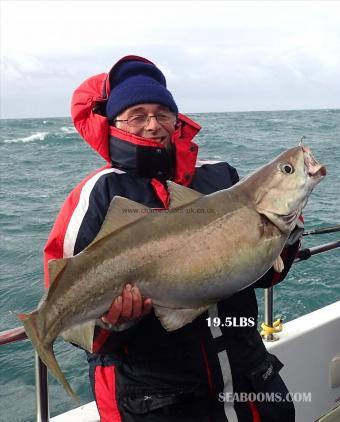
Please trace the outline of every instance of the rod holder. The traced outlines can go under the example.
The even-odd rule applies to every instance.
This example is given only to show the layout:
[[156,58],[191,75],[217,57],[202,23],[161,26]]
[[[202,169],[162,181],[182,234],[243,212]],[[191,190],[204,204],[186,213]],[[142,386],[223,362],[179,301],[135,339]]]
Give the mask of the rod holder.
[[[264,322],[267,326],[272,327],[273,327],[273,287],[270,287],[264,290]],[[275,334],[273,333],[269,333],[262,336],[263,340],[267,342],[271,342],[276,341],[280,338]]]

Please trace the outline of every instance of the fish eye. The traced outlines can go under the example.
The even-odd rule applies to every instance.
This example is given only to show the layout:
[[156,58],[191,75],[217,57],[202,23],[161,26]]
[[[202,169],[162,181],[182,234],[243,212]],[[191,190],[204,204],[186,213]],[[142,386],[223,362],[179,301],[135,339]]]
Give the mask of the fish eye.
[[291,164],[287,163],[281,163],[280,168],[281,171],[286,174],[290,174],[294,173],[294,168]]

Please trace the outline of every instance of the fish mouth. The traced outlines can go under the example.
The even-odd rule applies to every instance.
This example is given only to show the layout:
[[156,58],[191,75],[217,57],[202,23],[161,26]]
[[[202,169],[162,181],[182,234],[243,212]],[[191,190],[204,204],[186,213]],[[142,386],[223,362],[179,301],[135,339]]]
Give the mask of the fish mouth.
[[320,164],[314,157],[312,152],[310,148],[303,146],[302,149],[304,156],[304,161],[306,174],[310,177],[316,179],[321,180],[327,174],[326,167]]

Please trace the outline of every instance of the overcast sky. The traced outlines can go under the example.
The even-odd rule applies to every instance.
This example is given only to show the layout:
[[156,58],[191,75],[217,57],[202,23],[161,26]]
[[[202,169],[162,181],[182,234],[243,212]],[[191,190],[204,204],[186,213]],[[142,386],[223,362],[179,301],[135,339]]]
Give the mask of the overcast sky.
[[136,1],[21,1],[1,0],[1,118],[68,116],[70,100],[73,90],[85,79],[97,73],[107,72],[120,57],[130,54],[145,56],[158,65],[165,73],[168,84],[182,112],[201,112],[294,109],[340,108],[340,1]]

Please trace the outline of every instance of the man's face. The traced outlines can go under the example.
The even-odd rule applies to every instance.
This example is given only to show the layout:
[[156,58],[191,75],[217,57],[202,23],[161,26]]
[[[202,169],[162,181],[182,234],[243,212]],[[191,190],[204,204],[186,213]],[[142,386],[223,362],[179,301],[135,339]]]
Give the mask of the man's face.
[[[175,130],[176,120],[176,116],[167,107],[157,104],[139,104],[134,106],[130,107],[125,110],[115,118],[115,126],[120,129],[132,134],[158,142],[163,145],[169,150],[171,146],[171,136]],[[150,116],[156,116],[156,118]]]

